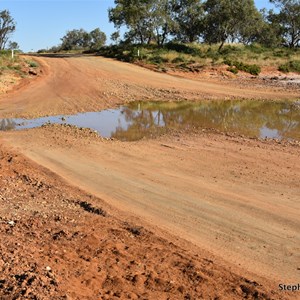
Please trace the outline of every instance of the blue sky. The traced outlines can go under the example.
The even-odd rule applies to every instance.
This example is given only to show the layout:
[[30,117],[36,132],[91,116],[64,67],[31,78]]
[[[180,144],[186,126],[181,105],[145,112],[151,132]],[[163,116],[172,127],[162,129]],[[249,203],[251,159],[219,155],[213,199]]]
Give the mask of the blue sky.
[[[114,6],[114,0],[0,0],[0,11],[7,9],[10,11],[17,24],[17,29],[11,40],[18,42],[22,50],[26,52],[54,46],[60,44],[60,38],[65,35],[67,30],[83,28],[88,31],[90,31],[98,27],[109,36],[114,30],[114,25],[108,22],[108,16],[107,12],[108,8]],[[258,8],[270,7],[269,0],[254,0]]]

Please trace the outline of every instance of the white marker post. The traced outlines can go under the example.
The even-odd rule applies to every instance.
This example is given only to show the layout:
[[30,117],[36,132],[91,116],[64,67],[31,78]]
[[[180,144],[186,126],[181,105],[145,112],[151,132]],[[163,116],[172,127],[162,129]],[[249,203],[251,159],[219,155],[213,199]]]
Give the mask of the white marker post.
[[10,50],[12,51],[11,54],[12,59],[14,59],[14,49]]

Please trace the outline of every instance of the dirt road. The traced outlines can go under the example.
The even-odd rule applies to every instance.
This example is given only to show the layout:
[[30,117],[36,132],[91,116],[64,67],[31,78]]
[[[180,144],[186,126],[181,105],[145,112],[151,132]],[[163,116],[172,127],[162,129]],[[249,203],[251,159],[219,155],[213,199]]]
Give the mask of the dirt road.
[[[154,225],[195,244],[227,262],[229,268],[239,268],[241,274],[252,274],[253,278],[271,280],[275,291],[279,282],[292,283],[299,281],[300,225],[300,168],[299,164],[300,148],[295,146],[206,133],[189,134],[185,133],[172,134],[153,140],[134,142],[103,141],[94,137],[85,136],[70,127],[50,126],[39,129],[1,134],[4,143],[24,154],[32,160],[58,174],[71,183],[121,209],[128,216],[140,218],[150,226]],[[212,81],[190,80],[153,72],[134,66],[98,57],[80,57],[76,58],[38,58],[39,63],[43,66],[45,76],[1,99],[0,105],[2,117],[10,115],[28,117],[40,115],[70,113],[95,110],[137,99],[155,99],[159,100],[213,98],[239,98],[284,99],[297,97],[297,93],[277,89],[243,88],[223,82],[217,83]]]
[[34,57],[38,61],[43,71],[43,75],[30,83],[16,88],[15,92],[1,97],[0,108],[2,117],[6,116],[31,117],[60,114],[69,114],[86,111],[95,111],[106,108],[110,108],[118,104],[136,100],[170,100],[231,99],[237,98],[242,99],[290,99],[299,97],[299,91],[291,91],[281,88],[268,87],[259,85],[248,87],[224,80],[202,79],[201,74],[194,80],[153,72],[141,67],[100,57],[88,56],[80,57]]
[[155,140],[123,143],[119,142],[87,141],[80,139],[67,130],[62,131],[57,127],[5,135],[6,139],[31,159],[55,172],[74,184],[96,195],[123,210],[144,218],[150,223],[155,224],[195,243],[199,246],[243,267],[248,271],[277,280],[294,281],[299,275],[299,248],[300,242],[299,225],[299,199],[300,185],[299,148],[286,148],[280,145],[271,145],[249,140],[243,140],[213,135],[166,137]]

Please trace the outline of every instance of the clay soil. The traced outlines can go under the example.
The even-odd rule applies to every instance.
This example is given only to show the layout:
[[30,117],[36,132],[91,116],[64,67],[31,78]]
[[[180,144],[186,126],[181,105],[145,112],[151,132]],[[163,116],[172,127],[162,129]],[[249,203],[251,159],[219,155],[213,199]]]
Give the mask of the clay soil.
[[[0,299],[297,299],[300,292],[281,292],[278,283],[299,284],[300,256],[300,227],[299,204],[300,186],[299,145],[295,143],[257,140],[208,132],[173,132],[155,139],[132,142],[122,142],[103,139],[91,131],[67,126],[52,125],[37,129],[1,133],[0,160]],[[199,75],[195,78],[183,78],[184,74],[162,74],[136,66],[98,57],[37,57],[42,73],[33,80],[24,81],[9,93],[0,97],[0,117],[31,117],[99,110],[135,100],[255,99],[274,100],[291,99],[299,97],[299,88],[260,79],[230,80]]]

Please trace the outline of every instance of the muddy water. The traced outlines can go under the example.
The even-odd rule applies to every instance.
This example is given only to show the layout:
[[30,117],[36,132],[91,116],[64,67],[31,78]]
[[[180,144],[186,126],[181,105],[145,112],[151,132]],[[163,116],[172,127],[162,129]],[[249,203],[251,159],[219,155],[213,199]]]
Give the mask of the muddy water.
[[31,120],[19,119],[0,119],[0,130],[18,130],[32,128],[41,126],[46,123],[54,123],[75,125],[79,127],[86,127],[98,131],[101,136],[116,138],[120,140],[136,140],[146,137],[150,138],[163,133],[170,129],[189,130],[205,128],[218,130],[224,132],[232,132],[251,137],[300,140],[300,101],[277,102],[251,101],[246,101],[214,101],[190,102],[134,102],[126,106],[122,106],[116,109],[111,109],[98,112],[91,112],[68,116],[59,116],[45,117]]

